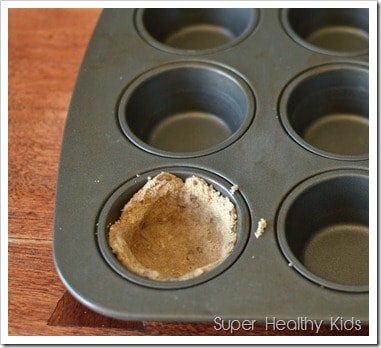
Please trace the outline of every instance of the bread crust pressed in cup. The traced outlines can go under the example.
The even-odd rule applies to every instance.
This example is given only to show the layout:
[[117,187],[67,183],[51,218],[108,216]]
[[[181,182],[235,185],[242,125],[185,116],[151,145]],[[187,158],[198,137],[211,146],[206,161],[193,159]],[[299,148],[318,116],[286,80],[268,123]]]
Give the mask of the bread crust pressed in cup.
[[113,252],[122,265],[132,272],[149,279],[161,281],[171,281],[191,279],[209,271],[222,262],[232,251],[236,242],[236,226],[237,214],[233,203],[201,178],[193,176],[184,180],[168,172],[162,172],[147,182],[131,199],[124,207],[120,219],[110,226],[108,238],[109,244]]

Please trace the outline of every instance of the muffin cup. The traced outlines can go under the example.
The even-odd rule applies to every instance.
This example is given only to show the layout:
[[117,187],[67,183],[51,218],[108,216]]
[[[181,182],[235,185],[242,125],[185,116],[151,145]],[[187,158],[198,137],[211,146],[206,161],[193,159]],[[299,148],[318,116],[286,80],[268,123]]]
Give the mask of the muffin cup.
[[363,160],[368,158],[369,128],[369,101],[368,70],[361,65],[343,64],[330,64],[313,68],[299,75],[287,85],[282,94],[279,105],[279,111],[283,125],[292,138],[305,148],[320,155],[331,158],[343,160]]
[[255,104],[254,98],[247,84],[240,77],[225,69],[214,65],[194,62],[181,62],[158,67],[140,76],[128,87],[124,93],[119,106],[119,122],[125,134],[132,142],[146,151],[169,157],[191,157],[203,155],[214,152],[227,146],[239,138],[251,123],[254,116]]
[[[108,199],[102,209],[97,224],[97,232],[98,244],[101,252],[106,261],[113,270],[126,279],[138,284],[154,288],[169,289],[184,288],[200,284],[213,278],[230,267],[240,255],[246,244],[249,234],[249,229],[250,221],[248,209],[243,198],[239,192],[232,193],[230,190],[232,185],[222,178],[212,173],[202,170],[191,168],[174,167],[172,168],[163,168],[143,173],[120,186]],[[108,238],[108,232],[110,225],[119,219],[122,210],[124,206],[132,197],[136,192],[140,190],[147,181],[147,178],[155,176],[163,171],[171,173],[184,180],[189,177],[195,176],[204,180],[225,197],[228,197],[235,207],[237,216],[236,229],[237,237],[236,242],[231,253],[220,263],[209,271],[190,279],[164,281],[166,280],[153,280],[139,275],[129,270],[121,264],[113,253],[109,245]]]
[[368,260],[369,256],[368,227],[369,193],[367,172],[360,170],[339,170],[321,174],[307,180],[299,185],[286,197],[280,209],[277,220],[277,234],[281,250],[292,266],[305,277],[325,287],[348,292],[368,292]]
[[281,18],[285,29],[292,38],[301,45],[316,52],[339,56],[354,56],[368,54],[368,42],[369,31],[368,27],[369,17],[368,9],[323,8],[319,9],[313,8],[306,9],[300,8],[286,9],[282,11]]
[[175,9],[167,8],[137,9],[135,21],[137,29],[142,37],[150,44],[155,47],[172,53],[183,54],[205,54],[220,50],[226,49],[233,46],[245,38],[254,28],[258,20],[258,10],[252,9],[226,8],[227,9],[209,8],[210,9],[184,8]]

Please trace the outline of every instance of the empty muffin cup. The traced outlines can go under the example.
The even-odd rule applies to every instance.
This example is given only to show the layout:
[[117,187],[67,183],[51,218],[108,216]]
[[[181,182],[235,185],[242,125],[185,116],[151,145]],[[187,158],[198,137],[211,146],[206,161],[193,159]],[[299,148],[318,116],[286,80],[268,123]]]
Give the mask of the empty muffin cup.
[[157,170],[142,174],[127,182],[114,192],[103,207],[98,223],[98,240],[101,252],[111,267],[118,273],[125,278],[139,284],[157,288],[183,288],[201,283],[214,277],[228,268],[242,252],[248,237],[249,215],[240,192],[230,193],[231,186],[223,179],[205,171],[181,168],[167,168],[163,171]]
[[280,209],[277,220],[277,233],[280,246],[289,263],[304,276],[322,286],[342,291],[357,292],[368,292],[369,242],[369,224],[368,217],[369,205],[368,201],[369,193],[367,172],[359,170],[340,170],[321,174],[306,181],[299,185],[287,196]]
[[368,39],[369,33],[369,9],[353,8],[354,9],[345,8],[295,8],[293,9],[285,9],[282,13],[282,20],[285,28],[289,35],[297,42],[303,46],[312,50],[322,53],[341,56],[353,56],[367,54],[369,45]]
[[247,84],[237,75],[223,68],[209,64],[194,62],[180,62],[159,67],[149,71],[136,79],[126,90],[119,105],[119,122],[124,132],[132,142],[146,151],[169,157],[187,157],[198,156],[213,152],[225,147],[239,138],[250,124],[254,116],[255,105],[253,96]]
[[245,8],[241,9],[237,8],[228,8],[224,9],[212,8],[180,8],[176,9],[170,8],[153,8],[149,9],[138,9],[136,15],[136,27],[143,38],[149,43],[157,48],[175,53],[186,54],[203,54],[212,52],[216,50],[225,49],[234,45],[246,37],[253,29],[258,19],[258,15],[257,10]]
[[281,97],[279,108],[281,119],[285,128],[294,140],[309,150],[327,157],[346,160],[362,160],[368,158],[369,146],[369,80],[367,68],[360,65],[340,64],[332,64],[314,68],[298,76],[287,85]]

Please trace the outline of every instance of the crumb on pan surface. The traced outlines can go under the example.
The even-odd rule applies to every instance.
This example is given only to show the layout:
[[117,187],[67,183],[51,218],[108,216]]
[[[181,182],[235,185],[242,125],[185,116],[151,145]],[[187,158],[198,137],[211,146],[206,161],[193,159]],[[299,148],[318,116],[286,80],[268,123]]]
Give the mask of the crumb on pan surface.
[[239,190],[239,186],[238,185],[234,185],[230,188],[230,192],[233,194],[237,191]]
[[255,233],[255,237],[257,238],[261,237],[264,233],[266,228],[267,228],[267,221],[265,219],[261,218],[258,222],[258,225],[257,229]]
[[225,259],[232,251],[236,242],[236,222],[237,216],[235,206],[228,198],[223,196],[204,180],[195,176],[189,177],[184,181],[171,173],[163,172],[149,180],[131,199],[124,207],[120,219],[110,226],[108,238],[109,244],[113,252],[122,265],[132,272],[150,279],[164,281],[184,280],[196,277],[213,269]]

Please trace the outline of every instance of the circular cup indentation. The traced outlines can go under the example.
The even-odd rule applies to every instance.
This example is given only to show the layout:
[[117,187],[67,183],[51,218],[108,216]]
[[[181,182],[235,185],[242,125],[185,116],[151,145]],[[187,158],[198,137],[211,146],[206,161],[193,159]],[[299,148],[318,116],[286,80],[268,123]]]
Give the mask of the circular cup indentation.
[[369,10],[357,8],[350,9],[340,8],[311,8],[309,9],[295,8],[293,9],[285,9],[282,13],[282,20],[285,28],[288,33],[296,42],[309,49],[322,53],[341,56],[351,56],[367,54],[369,45],[368,39],[369,33]]
[[245,8],[241,9],[237,8],[227,8],[223,9],[211,8],[205,8],[201,9],[193,8],[180,8],[176,9],[166,8],[152,8],[148,9],[139,9],[136,13],[136,27],[144,39],[154,47],[174,53],[185,54],[203,54],[230,47],[234,45],[243,39],[252,31],[258,20],[258,15],[257,10]]
[[347,64],[333,64],[318,67],[307,71],[298,76],[287,85],[280,98],[279,111],[283,125],[294,140],[312,152],[331,158],[347,160],[362,160],[368,158],[369,136],[369,112],[368,71],[365,67]]
[[[121,186],[108,198],[101,211],[98,219],[97,228],[97,234],[98,244],[101,252],[106,261],[113,270],[126,279],[141,285],[154,288],[169,289],[184,288],[203,283],[215,277],[229,268],[241,254],[246,244],[249,235],[250,221],[249,212],[244,199],[239,192],[232,193],[230,190],[232,185],[224,179],[210,172],[194,168],[178,167],[170,167],[161,169],[153,170],[140,175],[128,181]],[[166,281],[160,280],[153,280],[139,275],[129,270],[121,264],[113,253],[109,245],[108,238],[109,226],[119,219],[123,206],[130,200],[134,194],[142,188],[147,181],[147,178],[155,176],[163,171],[171,173],[184,180],[189,177],[195,176],[204,180],[223,196],[229,198],[235,207],[237,216],[236,225],[237,238],[232,251],[222,262],[211,269],[191,279]]]
[[149,71],[139,77],[126,89],[119,106],[119,122],[125,134],[136,145],[149,152],[171,157],[192,157],[214,152],[225,147],[233,142],[241,136],[250,124],[254,116],[255,104],[253,96],[247,84],[237,75],[225,69],[213,65],[194,62],[183,62],[162,66]]
[[369,229],[368,225],[369,205],[368,200],[369,194],[368,177],[365,171],[357,170],[340,170],[321,174],[304,182],[298,186],[287,196],[280,209],[277,220],[277,233],[280,246],[283,253],[293,267],[307,278],[325,287],[348,292],[368,292],[368,285]]

